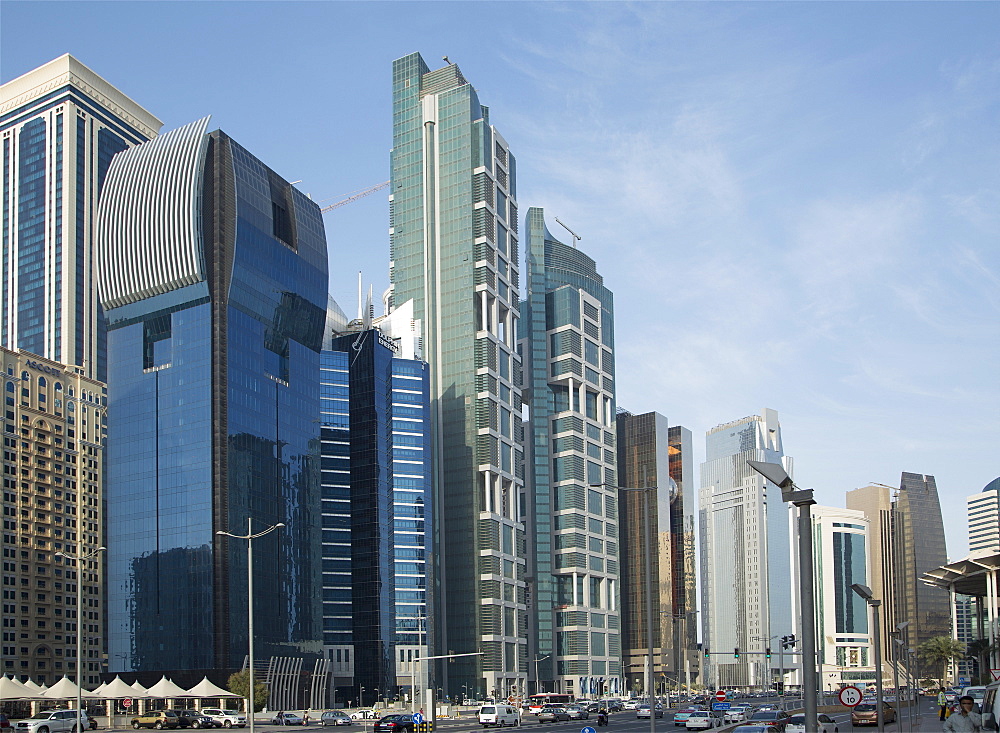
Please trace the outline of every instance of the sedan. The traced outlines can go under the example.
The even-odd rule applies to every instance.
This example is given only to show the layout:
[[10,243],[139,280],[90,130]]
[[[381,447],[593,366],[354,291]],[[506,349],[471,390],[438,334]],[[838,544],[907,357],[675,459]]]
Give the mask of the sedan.
[[[816,727],[809,732],[816,731],[819,733],[839,733],[839,728],[834,720],[826,714],[819,714]],[[785,728],[785,733],[807,733],[806,724],[806,717],[802,714],[797,714],[790,717]]]
[[684,725],[691,714],[703,710],[698,707],[691,707],[678,710],[673,717],[673,722],[675,726]]
[[375,733],[402,733],[407,731],[410,733],[415,733],[416,725],[413,721],[411,714],[394,714],[384,716],[374,724],[374,729]]
[[789,716],[786,712],[778,710],[758,710],[749,718],[748,722],[752,724],[769,725],[776,728],[781,731],[785,729]]
[[773,726],[767,725],[741,725],[732,730],[731,733],[779,733],[779,729]]
[[749,708],[744,706],[735,706],[724,712],[724,721],[727,723],[739,723],[746,720],[749,712]]
[[[650,718],[650,706],[647,704],[641,704],[636,710],[636,719],[646,718],[646,719]],[[663,706],[660,704],[655,705],[655,718],[663,718],[664,714]]]
[[[877,719],[876,706],[874,702],[868,703],[863,702],[853,708],[851,715],[851,720],[852,726],[865,725],[877,725]],[[887,723],[896,721],[896,713],[893,707],[883,702],[883,721]]]
[[355,720],[359,720],[372,719],[378,717],[375,711],[370,709],[360,709],[351,713],[350,717]]
[[686,726],[687,730],[710,730],[723,724],[721,718],[709,711],[697,711],[690,714],[686,722]]
[[568,705],[566,709],[571,719],[580,720],[589,719],[589,714],[588,709],[578,705]]
[[333,725],[337,726],[342,725],[351,725],[353,722],[350,716],[347,715],[344,711],[338,710],[330,710],[325,712],[321,715],[320,722],[322,726]]
[[294,713],[288,712],[280,712],[270,721],[275,725],[303,725],[304,721],[302,717]]
[[550,722],[557,722],[561,720],[567,721],[571,719],[569,713],[566,708],[554,706],[545,706],[537,715],[539,723]]

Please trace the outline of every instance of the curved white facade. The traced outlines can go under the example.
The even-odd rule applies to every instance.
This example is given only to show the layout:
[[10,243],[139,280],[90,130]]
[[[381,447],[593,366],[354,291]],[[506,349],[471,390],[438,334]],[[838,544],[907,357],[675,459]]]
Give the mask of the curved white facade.
[[98,252],[102,267],[99,277],[100,298],[105,309],[110,309],[154,295],[171,291],[203,280],[205,268],[200,223],[203,164],[208,144],[207,129],[210,117],[205,117],[117,155],[112,162],[101,196],[98,226]]

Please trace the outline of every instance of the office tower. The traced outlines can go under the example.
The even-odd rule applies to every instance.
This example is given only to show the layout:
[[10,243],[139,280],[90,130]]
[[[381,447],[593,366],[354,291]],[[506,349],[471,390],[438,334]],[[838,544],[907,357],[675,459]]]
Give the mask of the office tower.
[[0,287],[0,344],[12,350],[21,349],[64,364],[81,367],[84,375],[106,381],[105,326],[97,296],[97,264],[93,245],[99,193],[113,155],[156,136],[163,123],[68,53],[0,86],[0,132],[3,148],[2,276]]
[[703,681],[715,681],[719,687],[755,687],[769,681],[771,662],[759,654],[742,654],[743,650],[760,650],[765,640],[793,632],[789,530],[789,511],[781,499],[780,490],[746,465],[748,460],[778,463],[792,476],[792,459],[784,455],[777,412],[766,408],[761,413],[715,427],[706,434],[706,461],[702,465],[699,509],[702,592],[703,645],[710,650],[708,675]]
[[118,155],[110,167],[101,200],[98,236],[101,299],[109,321],[109,437],[115,448],[108,472],[109,663],[112,671],[214,670],[218,677],[243,666],[248,648],[247,543],[216,534],[257,532],[281,522],[284,527],[254,542],[255,660],[280,660],[281,678],[271,677],[269,706],[297,708],[303,703],[297,678],[304,662],[318,660],[321,650],[320,424],[318,420],[321,347],[327,300],[327,248],[318,206],[220,130],[207,133],[207,117]]
[[517,327],[519,278],[515,163],[505,140],[490,123],[489,113],[454,63],[431,72],[419,54],[411,54],[393,63],[393,112],[392,189],[390,223],[392,303],[414,302],[414,315],[423,325],[430,382],[434,505],[439,507],[439,580],[442,614],[434,647],[442,654],[483,654],[455,657],[437,666],[438,686],[455,693],[465,685],[470,693],[506,694],[523,689],[527,673],[523,469],[521,441],[521,366],[514,342]]
[[646,689],[648,651],[647,582],[644,562],[648,552],[645,539],[647,516],[651,524],[649,530],[654,542],[652,558],[654,676],[658,691],[690,686],[697,673],[694,574],[694,521],[693,450],[690,430],[680,426],[669,427],[666,417],[654,412],[637,415],[621,410],[617,418],[620,485],[624,487],[652,487],[648,515],[643,492],[621,491],[622,605],[623,662],[629,690]]
[[[862,511],[815,505],[811,511],[813,532],[814,584],[816,591],[817,649],[821,688],[826,691],[835,691],[846,685],[868,686],[876,683],[869,608],[865,601],[851,589],[854,583],[869,585],[869,521]],[[778,639],[769,643],[776,650],[770,661],[772,668],[776,667]],[[800,578],[797,555],[793,564],[795,578]],[[891,637],[885,637],[884,643],[891,643]]]
[[996,478],[988,484],[980,493],[969,496],[967,500],[968,509],[969,541],[970,555],[982,552],[989,553],[1000,553],[1000,478]]
[[[910,645],[916,648],[934,636],[952,636],[950,601],[948,591],[920,582],[920,575],[948,564],[943,524],[934,476],[903,472],[901,476],[900,489],[894,503],[895,520],[896,602],[896,622],[909,621],[911,625],[907,629]],[[922,674],[933,666],[921,662],[918,666]]]
[[530,376],[522,392],[531,418],[527,423],[529,545],[535,549],[528,558],[531,651],[530,677],[536,677],[534,689],[583,695],[618,694],[621,690],[618,502],[615,441],[613,295],[605,286],[593,259],[577,248],[561,243],[547,229],[542,208],[529,208],[527,218],[528,296],[521,306],[521,350]]
[[[82,368],[70,367],[25,351],[0,348],[4,387],[3,454],[3,508],[2,673],[51,685],[65,675],[76,681],[77,623],[83,623],[83,684],[94,687],[102,670],[104,560],[98,555],[86,560],[84,568],[56,553],[85,556],[96,551],[102,540],[103,509],[100,492],[104,458],[106,397],[104,384],[85,375]],[[84,616],[77,620],[77,592],[82,593]]]

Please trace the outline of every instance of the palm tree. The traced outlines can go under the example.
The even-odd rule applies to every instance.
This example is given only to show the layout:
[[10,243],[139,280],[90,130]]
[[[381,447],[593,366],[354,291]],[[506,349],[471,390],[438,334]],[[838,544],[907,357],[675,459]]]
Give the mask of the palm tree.
[[966,645],[959,641],[948,636],[938,636],[930,639],[919,646],[918,655],[928,664],[940,667],[941,674],[939,679],[943,683],[947,666],[949,662],[966,658]]
[[980,684],[984,684],[984,676],[987,677],[986,671],[988,668],[988,658],[990,654],[995,649],[990,644],[989,639],[977,639],[967,644],[966,658],[972,660],[976,663],[976,668],[978,680]]

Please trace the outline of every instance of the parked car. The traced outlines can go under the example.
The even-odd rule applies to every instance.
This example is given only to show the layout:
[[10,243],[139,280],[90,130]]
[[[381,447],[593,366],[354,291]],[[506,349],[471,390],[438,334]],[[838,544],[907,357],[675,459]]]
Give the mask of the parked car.
[[178,719],[178,727],[183,728],[195,728],[193,729],[222,727],[220,723],[205,715],[196,710],[189,710],[174,709],[167,711],[174,713]]
[[779,710],[765,710],[761,709],[751,715],[747,722],[751,724],[765,724],[776,728],[780,731],[784,731],[785,727],[790,716],[786,712]]
[[281,711],[277,713],[271,721],[272,724],[277,725],[303,725],[304,721],[303,718],[295,713]]
[[710,730],[723,725],[722,719],[712,711],[697,711],[690,714],[685,724],[688,730]]
[[179,728],[179,718],[172,710],[160,710],[158,711],[151,711],[132,718],[130,724],[133,729],[148,728],[154,728],[158,730],[165,728]]
[[[853,708],[851,714],[851,724],[855,727],[861,725],[877,725],[877,714],[875,702],[863,702]],[[896,721],[896,712],[894,708],[888,704],[883,702],[883,721],[887,723]]]
[[834,720],[830,716],[821,713],[816,717],[818,718],[816,727],[807,731],[805,715],[801,714],[792,715],[788,720],[785,729],[785,733],[813,733],[814,730],[820,733],[839,733],[839,728]]
[[[14,726],[15,733],[60,733],[76,731],[77,721],[77,710],[50,710],[38,712],[30,718],[18,721]],[[89,729],[89,720],[86,713],[81,713],[83,726]]]
[[501,727],[508,726],[520,726],[520,715],[517,709],[512,706],[503,704],[495,705],[483,705],[478,712],[478,722],[485,728],[491,726]]
[[9,730],[13,727],[5,713],[0,712],[0,730]]
[[220,724],[225,728],[237,727],[241,728],[245,727],[247,723],[246,718],[243,714],[235,710],[216,708],[203,708],[200,712]]
[[571,704],[565,707],[571,719],[578,720],[582,720],[589,719],[589,714],[588,709],[580,705]]
[[374,733],[402,733],[404,732],[415,733],[416,727],[411,714],[392,714],[384,716],[375,723],[374,728]]
[[[641,704],[636,710],[636,718],[639,719],[644,718],[649,720],[650,714],[650,706],[647,704]],[[656,718],[663,718],[664,712],[662,704],[657,703],[654,712]]]
[[674,713],[673,722],[675,726],[685,725],[687,720],[692,713],[703,710],[697,706],[691,706],[693,707],[684,708]]
[[351,717],[341,710],[330,710],[323,712],[320,718],[321,726],[335,725],[333,726],[346,725],[350,725],[354,723]]
[[537,715],[539,723],[550,722],[557,722],[561,720],[570,720],[570,716],[566,708],[559,706],[545,706]]

